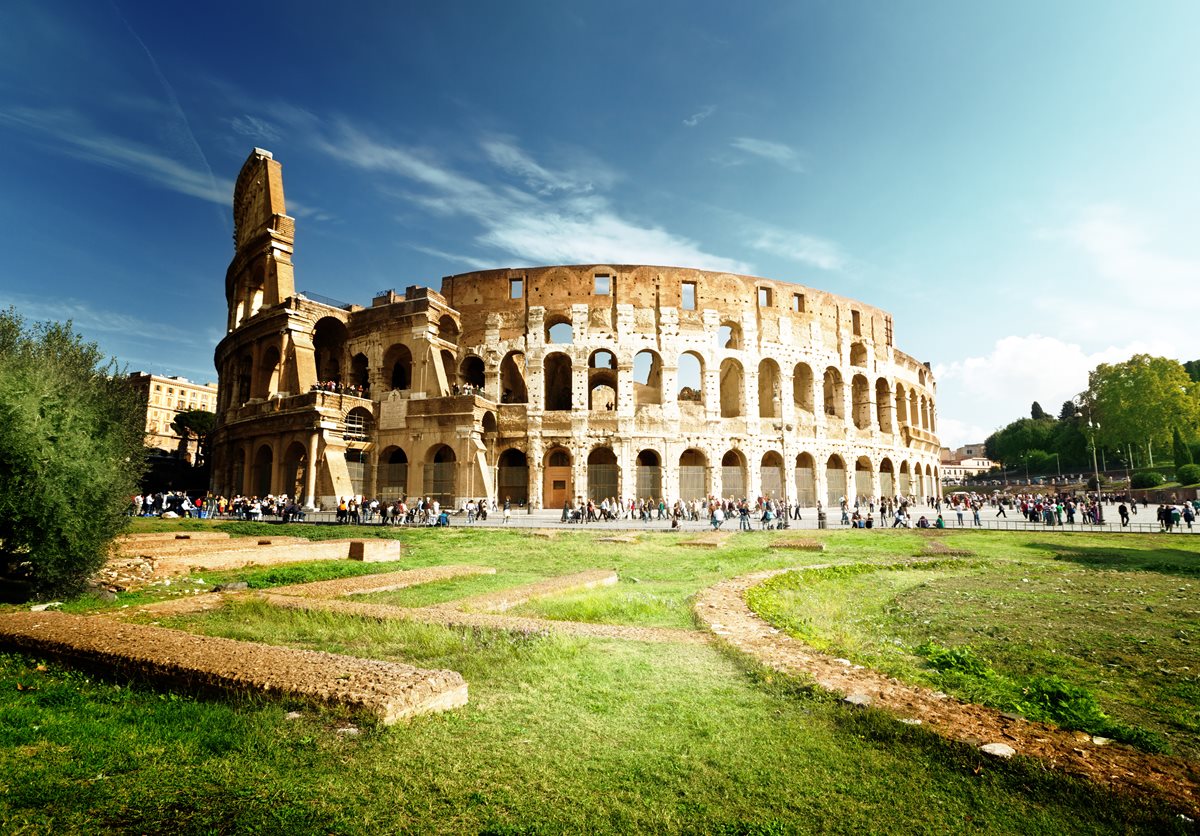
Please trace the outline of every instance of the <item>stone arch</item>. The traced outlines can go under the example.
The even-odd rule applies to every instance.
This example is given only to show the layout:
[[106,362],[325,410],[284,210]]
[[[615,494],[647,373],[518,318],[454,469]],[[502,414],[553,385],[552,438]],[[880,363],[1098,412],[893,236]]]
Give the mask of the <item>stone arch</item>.
[[453,510],[456,494],[457,456],[451,447],[443,443],[438,443],[431,446],[425,456],[422,485],[424,495],[438,502],[444,509]]
[[636,491],[637,497],[650,499],[663,498],[662,483],[663,468],[661,458],[657,451],[650,449],[644,449],[638,453],[635,462],[636,469],[635,473]]
[[677,398],[680,404],[695,404],[704,405],[704,360],[697,352],[688,351],[679,355],[677,376],[678,386]]
[[379,457],[376,483],[377,487],[376,493],[385,499],[392,500],[405,497],[407,493],[409,462],[407,454],[400,446],[389,446],[382,451]]
[[525,356],[523,352],[513,351],[506,354],[501,362],[499,374],[500,380],[500,403],[528,403],[528,398],[525,374]]
[[744,400],[744,377],[741,363],[731,358],[727,358],[721,362],[720,373],[720,411],[721,417],[738,417],[745,415]]
[[868,354],[866,346],[860,342],[856,342],[851,345],[850,358],[850,364],[853,366],[863,367],[867,366],[868,358]]
[[870,386],[865,375],[857,374],[852,379],[853,423],[859,429],[869,429],[871,424]]
[[252,474],[251,493],[256,496],[263,497],[272,493],[272,478],[274,462],[274,449],[270,443],[263,443],[257,449],[254,457]]
[[348,334],[345,324],[337,318],[326,316],[318,320],[314,327],[313,337],[314,355],[318,379],[322,381],[343,382],[342,374],[344,366],[346,345]]
[[922,387],[926,386],[926,372],[924,368],[918,369],[918,382]]
[[895,401],[896,420],[899,426],[907,425],[909,420],[908,415],[908,400],[905,388],[899,381],[896,386]]
[[452,316],[448,314],[443,314],[438,321],[438,335],[440,339],[453,344],[457,344],[460,331],[458,324]]
[[574,331],[571,318],[563,313],[554,315],[547,315],[544,321],[544,339],[546,343],[564,345],[574,343]]
[[278,392],[281,360],[278,347],[271,345],[263,352],[254,375],[255,379],[251,394],[251,398],[266,399]]
[[574,491],[571,453],[563,446],[554,446],[546,451],[543,458],[543,507],[561,507],[564,502],[574,499]]
[[895,430],[892,418],[892,401],[891,390],[887,380],[879,377],[876,382],[875,392],[876,408],[876,418],[880,432],[892,434]]
[[588,499],[598,503],[607,498],[618,496],[620,491],[619,476],[620,470],[615,453],[609,446],[598,446],[589,453],[587,460]]
[[743,332],[740,324],[732,320],[721,321],[718,331],[718,340],[720,348],[731,350],[739,350],[743,348]]
[[795,481],[797,494],[796,499],[797,503],[805,507],[813,507],[816,502],[816,481],[815,462],[812,455],[805,452],[797,455],[795,462]]
[[895,469],[893,463],[890,458],[884,457],[880,463],[879,469],[880,491],[880,496],[884,498],[893,498],[898,492],[898,487],[895,477]]
[[389,388],[393,390],[407,390],[411,388],[412,378],[413,359],[410,349],[404,344],[393,344],[387,350],[384,355],[383,367],[389,383]]
[[915,389],[909,389],[909,420],[911,426],[919,428],[920,424],[919,397]]
[[827,367],[823,377],[823,407],[825,415],[836,417],[844,421],[845,417],[844,396],[844,385],[840,371],[834,367]]
[[763,455],[760,465],[760,496],[777,500],[784,500],[784,461],[782,455],[774,450],[769,450]]
[[440,352],[440,358],[445,379],[447,389],[439,394],[444,396],[451,394],[453,388],[457,383],[456,358],[454,352],[443,348]]
[[497,463],[497,499],[502,502],[506,500],[522,505],[528,503],[529,469],[527,453],[515,448],[509,448],[501,453]]
[[374,430],[374,417],[371,411],[364,407],[355,407],[346,414],[343,425],[343,437],[348,441],[356,441],[365,442],[370,441]]
[[814,411],[813,374],[811,367],[805,363],[797,363],[793,371],[793,400],[797,411],[812,415]]
[[920,399],[920,405],[921,427],[926,430],[930,430],[929,406],[929,402],[926,396],[922,395]]
[[826,463],[826,482],[827,490],[826,503],[829,508],[838,508],[841,500],[845,499],[852,504],[852,497],[848,494],[847,475],[846,465],[841,457],[835,454],[830,456]]
[[867,498],[873,496],[873,466],[869,458],[865,456],[859,456],[855,463],[855,482],[854,487],[856,497],[860,497]]
[[707,458],[703,452],[694,448],[689,448],[680,455],[678,466],[679,480],[679,498],[685,501],[707,498],[710,493]]
[[758,369],[758,385],[759,417],[777,419],[782,416],[781,389],[780,369],[777,362],[771,358],[764,358],[760,363]]
[[913,494],[913,488],[912,479],[909,462],[905,461],[900,464],[898,491],[901,496],[909,496]]
[[282,486],[281,490],[293,499],[302,500],[304,496],[305,482],[308,458],[308,451],[306,445],[298,441],[293,441],[286,449],[283,459]]
[[566,353],[554,352],[545,356],[543,363],[544,409],[548,411],[568,411],[572,409],[573,396],[572,389],[572,360]]
[[485,385],[485,365],[483,359],[477,355],[470,354],[465,356],[459,365],[458,376],[462,383],[471,385],[477,392],[481,392]]
[[662,389],[663,363],[661,357],[656,351],[649,349],[644,349],[635,354],[633,366],[635,405],[662,404]]
[[351,370],[349,382],[351,386],[361,386],[365,395],[369,390],[369,366],[367,357],[364,353],[360,352],[354,355],[351,359]]
[[741,452],[731,449],[723,455],[721,464],[722,470],[722,489],[725,496],[735,499],[746,498],[746,464],[745,459]]

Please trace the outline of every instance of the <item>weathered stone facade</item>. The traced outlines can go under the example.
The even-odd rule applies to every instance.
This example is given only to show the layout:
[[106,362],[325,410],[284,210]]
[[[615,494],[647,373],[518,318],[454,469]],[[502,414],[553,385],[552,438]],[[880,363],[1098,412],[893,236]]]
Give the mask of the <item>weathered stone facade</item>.
[[[433,496],[455,506],[474,496],[554,508],[575,497],[643,497],[764,496],[835,505],[842,496],[934,495],[938,490],[935,385],[928,368],[894,347],[892,317],[875,307],[789,282],[671,267],[586,265],[479,271],[444,278],[440,292],[415,286],[377,296],[370,307],[327,304],[295,293],[292,271],[293,219],[286,215],[280,165],[257,148],[239,175],[234,201],[236,253],[227,275],[228,332],[215,351],[220,384],[214,454],[214,490],[228,494],[286,493],[328,508],[340,496]],[[341,384],[341,393],[316,388],[331,381]]]

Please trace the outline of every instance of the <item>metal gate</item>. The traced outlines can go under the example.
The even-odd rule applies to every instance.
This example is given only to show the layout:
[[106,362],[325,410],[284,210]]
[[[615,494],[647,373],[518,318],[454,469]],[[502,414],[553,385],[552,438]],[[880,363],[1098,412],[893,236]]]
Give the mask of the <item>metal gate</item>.
[[809,507],[815,506],[816,497],[815,482],[813,470],[807,467],[797,467],[794,472],[797,489],[797,501],[801,506]]
[[498,470],[497,487],[497,501],[501,503],[506,499],[518,504],[525,504],[528,499],[528,488],[529,468],[525,466],[500,466]]
[[640,498],[647,498],[662,499],[662,468],[657,466],[645,466],[639,465],[636,469],[637,495]]
[[618,497],[618,482],[619,466],[615,464],[589,464],[587,468],[588,498],[598,503],[606,498]]
[[424,495],[439,502],[443,508],[452,508],[455,498],[455,471],[457,466],[457,462],[442,462],[440,463],[426,463],[424,467],[423,490]]
[[746,496],[743,469],[741,466],[722,466],[722,492],[725,497],[732,497],[737,500]]
[[777,465],[762,465],[761,470],[762,496],[778,500],[783,499],[783,468]]
[[679,491],[680,499],[687,501],[707,498],[708,492],[705,466],[679,466]]

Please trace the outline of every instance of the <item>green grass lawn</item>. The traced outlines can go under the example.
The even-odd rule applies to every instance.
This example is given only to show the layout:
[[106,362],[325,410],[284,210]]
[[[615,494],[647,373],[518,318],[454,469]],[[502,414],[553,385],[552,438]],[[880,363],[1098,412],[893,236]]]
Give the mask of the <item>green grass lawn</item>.
[[[282,610],[247,601],[215,612],[162,622],[189,631],[459,670],[469,682],[471,703],[462,709],[385,728],[343,713],[251,697],[216,697],[84,675],[22,655],[0,655],[0,832],[343,833],[792,833],[949,833],[1186,832],[1171,811],[1146,808],[1021,761],[999,763],[875,711],[850,711],[833,698],[758,668],[718,647],[507,634]],[[828,532],[824,554],[772,550],[768,533],[741,535],[720,551],[688,548],[674,535],[646,536],[636,545],[597,543],[590,532],[542,540],[520,532],[450,530],[398,532],[406,547],[401,564],[318,563],[202,576],[207,583],[238,577],[260,587],[449,562],[494,566],[498,573],[369,597],[411,607],[594,568],[614,568],[622,579],[617,586],[530,602],[520,612],[550,618],[694,629],[690,596],[719,580],[759,569],[823,563],[890,565],[921,553],[923,540],[913,532]],[[1117,573],[1164,597],[1140,601],[1144,623],[1173,612],[1162,578],[1180,587],[1198,581],[1183,557],[1151,550],[1161,540],[1037,534],[955,534],[980,556],[950,560],[930,571],[878,571],[806,585],[824,601],[815,640],[848,641],[888,665],[895,643],[854,638],[883,631],[905,645],[924,637],[959,646],[959,629],[993,666],[1037,661],[1014,631],[995,653],[974,636],[981,614],[1007,626],[1032,592],[1056,602],[1064,578],[1107,577],[1115,549],[1136,551]],[[200,585],[175,583],[104,606],[116,607]],[[836,585],[865,599],[841,612],[858,627],[840,626]],[[1083,641],[1050,635],[1045,656],[1057,657]],[[989,597],[976,585],[1002,577],[1005,593]],[[1088,586],[1078,606],[1096,605],[1097,586]],[[362,731],[356,737],[337,731],[350,723]],[[333,527],[301,527],[317,537]],[[1146,669],[1145,653],[1126,661]],[[977,607],[958,620],[964,601]],[[1148,625],[1149,641],[1166,642]],[[1097,623],[1113,617],[1087,610]]]

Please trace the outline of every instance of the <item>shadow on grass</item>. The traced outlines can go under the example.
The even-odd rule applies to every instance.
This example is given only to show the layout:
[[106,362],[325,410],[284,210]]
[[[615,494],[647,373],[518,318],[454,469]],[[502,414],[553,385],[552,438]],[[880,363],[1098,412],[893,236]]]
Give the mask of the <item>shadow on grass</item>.
[[1146,572],[1177,575],[1192,578],[1200,577],[1200,542],[1194,551],[1177,548],[1138,549],[1106,547],[1075,547],[1065,548],[1060,544],[1029,543],[1029,548],[1046,550],[1054,554],[1056,559],[1073,562],[1091,569],[1103,569],[1119,571]]

